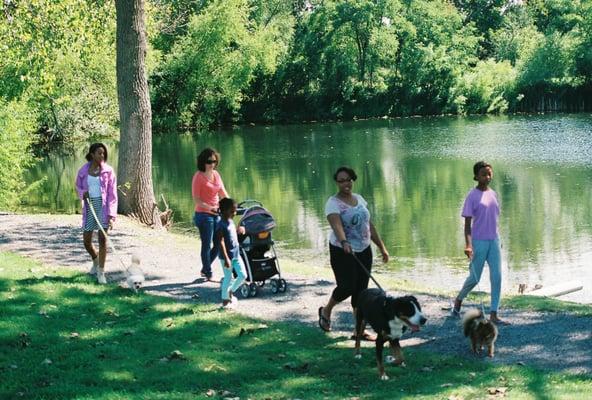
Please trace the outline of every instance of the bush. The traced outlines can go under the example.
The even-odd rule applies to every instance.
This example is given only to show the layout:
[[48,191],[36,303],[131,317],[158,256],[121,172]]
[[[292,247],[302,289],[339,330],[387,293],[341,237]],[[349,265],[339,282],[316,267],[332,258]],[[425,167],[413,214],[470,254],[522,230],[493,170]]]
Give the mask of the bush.
[[484,61],[479,61],[475,67],[464,74],[459,78],[453,90],[450,107],[456,112],[460,114],[471,113],[501,113],[506,112],[509,106],[509,99],[513,96],[514,90],[514,84],[516,77],[516,72],[509,61],[497,62],[491,59]]
[[34,130],[35,122],[34,115],[28,111],[24,103],[14,102],[7,102],[0,99],[0,209],[13,209],[18,205],[25,183],[23,177],[26,168],[30,165],[32,158],[29,148],[32,138],[30,133]]

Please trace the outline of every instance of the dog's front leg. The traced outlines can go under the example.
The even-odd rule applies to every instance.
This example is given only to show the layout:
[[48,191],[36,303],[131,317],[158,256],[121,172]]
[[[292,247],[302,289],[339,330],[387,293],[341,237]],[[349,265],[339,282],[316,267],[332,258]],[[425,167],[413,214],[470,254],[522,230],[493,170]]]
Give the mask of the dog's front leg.
[[361,315],[359,310],[356,310],[356,319],[355,330],[356,334],[355,335],[355,348],[354,357],[359,360],[362,356],[361,355],[360,347],[361,337],[361,333],[359,332],[363,332],[364,321]]
[[397,365],[404,367],[406,366],[405,359],[403,355],[399,340],[400,339],[392,339],[394,340],[389,340],[390,347],[394,358],[394,364]]
[[379,376],[380,380],[388,380],[389,378],[386,374],[385,372],[383,360],[383,352],[384,344],[385,340],[381,334],[379,334],[376,340],[376,358]]
[[488,346],[488,356],[491,358],[495,357],[494,356],[494,344],[492,341]]
[[474,354],[478,354],[477,347],[478,349],[477,338],[473,335],[471,335],[471,349]]

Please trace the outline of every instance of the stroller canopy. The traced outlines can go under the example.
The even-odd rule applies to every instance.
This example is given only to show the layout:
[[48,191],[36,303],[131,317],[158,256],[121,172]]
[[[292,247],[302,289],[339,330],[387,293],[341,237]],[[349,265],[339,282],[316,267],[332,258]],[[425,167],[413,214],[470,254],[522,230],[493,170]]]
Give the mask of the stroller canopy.
[[274,219],[270,212],[261,206],[252,206],[246,210],[241,219],[238,225],[244,226],[247,235],[256,234],[261,232],[270,231],[276,227],[276,224]]

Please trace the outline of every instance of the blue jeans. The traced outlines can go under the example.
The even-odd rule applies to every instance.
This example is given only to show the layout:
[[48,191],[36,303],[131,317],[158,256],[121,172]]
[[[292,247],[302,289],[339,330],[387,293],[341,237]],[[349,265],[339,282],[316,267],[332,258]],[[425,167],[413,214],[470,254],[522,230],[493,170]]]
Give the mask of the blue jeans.
[[501,252],[499,239],[493,240],[472,240],[473,252],[473,258],[470,264],[470,273],[465,282],[457,297],[459,300],[463,300],[476,285],[479,281],[484,268],[486,260],[489,266],[491,289],[491,302],[490,311],[497,312],[500,303],[501,285]]
[[199,230],[201,242],[201,255],[202,267],[201,272],[208,277],[212,277],[212,272],[211,265],[214,259],[218,256],[219,248],[219,244],[217,240],[213,240],[216,226],[221,217],[207,213],[197,212],[194,215],[194,223]]
[[[234,293],[244,282],[246,278],[243,268],[242,260],[238,257],[231,260],[231,266],[227,266],[224,260],[220,260],[223,267],[224,279],[223,277],[221,288],[221,294],[222,300],[229,300],[229,293]],[[236,279],[233,279],[233,275],[232,273],[233,269],[236,274]]]

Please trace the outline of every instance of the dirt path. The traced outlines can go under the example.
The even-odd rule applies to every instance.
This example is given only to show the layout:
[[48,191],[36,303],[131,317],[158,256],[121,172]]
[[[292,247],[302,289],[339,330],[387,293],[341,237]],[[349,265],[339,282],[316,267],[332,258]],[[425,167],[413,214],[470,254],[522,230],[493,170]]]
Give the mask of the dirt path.
[[[526,365],[557,371],[592,374],[592,317],[576,317],[565,313],[550,313],[504,310],[504,315],[513,325],[501,328],[494,360],[484,358],[483,362]],[[219,284],[197,280],[199,269],[199,239],[195,237],[159,232],[140,226],[127,218],[119,218],[112,238],[119,255],[125,262],[129,262],[131,254],[138,254],[142,260],[142,267],[148,279],[144,288],[149,292],[186,301],[219,303]],[[47,264],[70,267],[86,272],[90,266],[89,259],[81,243],[80,216],[56,215],[22,215],[0,214],[0,251],[12,251],[35,258]],[[307,278],[285,273],[283,277],[288,281],[289,289],[285,294],[272,294],[268,286],[263,287],[258,296],[239,301],[236,310],[243,314],[267,320],[296,321],[313,326],[317,325],[317,309],[330,296],[334,282],[324,279]],[[403,346],[416,346],[434,352],[470,357],[467,340],[462,336],[458,320],[450,319],[442,308],[448,305],[448,299],[425,294],[416,294],[429,320],[424,329],[402,341]],[[334,310],[332,335],[346,338],[351,333],[352,317],[348,304],[341,304]],[[108,278],[112,283],[123,280],[123,268],[117,256],[110,255],[107,266]]]

